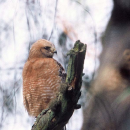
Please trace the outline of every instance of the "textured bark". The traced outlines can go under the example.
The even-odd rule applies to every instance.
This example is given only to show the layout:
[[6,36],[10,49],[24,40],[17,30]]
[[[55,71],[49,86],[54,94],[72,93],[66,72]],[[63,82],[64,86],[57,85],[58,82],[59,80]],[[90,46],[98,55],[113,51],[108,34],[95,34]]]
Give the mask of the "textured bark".
[[56,97],[50,104],[48,108],[48,109],[42,111],[40,115],[37,118],[37,119],[32,128],[32,130],[62,130],[72,115],[75,109],[79,109],[80,107],[81,106],[77,104],[79,98],[81,94],[80,90],[82,82],[82,77],[83,67],[86,50],[86,45],[82,43],[78,40],[75,44],[73,50],[72,48],[68,54],[70,57],[68,65],[67,75],[66,82],[65,84],[61,84],[61,86],[59,92],[58,92]]

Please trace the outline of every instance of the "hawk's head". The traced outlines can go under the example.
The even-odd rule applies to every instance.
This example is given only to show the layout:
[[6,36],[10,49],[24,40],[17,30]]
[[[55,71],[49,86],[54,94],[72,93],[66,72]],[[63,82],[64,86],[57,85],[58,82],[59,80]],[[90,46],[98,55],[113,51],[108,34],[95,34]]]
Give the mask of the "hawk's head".
[[40,39],[42,40],[39,40],[33,44],[30,50],[29,57],[29,59],[36,58],[52,58],[55,52],[56,54],[57,52],[54,45],[50,42],[44,39]]

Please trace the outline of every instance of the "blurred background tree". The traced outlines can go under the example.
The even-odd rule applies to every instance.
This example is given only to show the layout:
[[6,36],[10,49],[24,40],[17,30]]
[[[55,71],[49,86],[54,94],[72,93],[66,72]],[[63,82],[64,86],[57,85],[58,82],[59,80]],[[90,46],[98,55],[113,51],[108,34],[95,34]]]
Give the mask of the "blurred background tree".
[[88,107],[85,108],[84,113],[84,121],[83,125],[82,130],[129,130],[130,128],[130,90],[130,36],[130,1],[128,0],[113,0],[114,4],[110,19],[106,28],[106,30],[102,36],[103,50],[100,56],[100,66],[96,75],[95,81],[94,81],[89,90],[90,97],[90,101],[88,98],[87,102],[89,102]]
[[[83,80],[82,96],[80,100],[83,106],[86,105],[85,99],[86,95],[86,91],[90,84],[93,80],[95,73],[99,65],[99,61],[98,57],[102,50],[101,37],[102,34],[105,29],[110,16],[113,5],[112,0],[68,0],[64,1],[58,0],[16,0],[11,1],[9,0],[1,0],[0,3],[0,53],[0,130],[6,130],[10,129],[15,130],[19,129],[20,130],[30,129],[33,123],[34,119],[30,118],[24,108],[22,98],[22,72],[23,66],[26,61],[28,56],[29,50],[32,44],[39,39],[45,39],[49,40],[54,43],[57,49],[58,53],[55,57],[64,67],[66,69],[67,67],[68,59],[66,56],[67,52],[71,49],[75,41],[79,39],[82,42],[87,44],[87,50],[85,63],[84,68],[85,77],[84,75]],[[68,130],[78,130],[81,128],[83,120],[82,113],[82,109],[78,110],[77,109],[68,124],[67,127]]]

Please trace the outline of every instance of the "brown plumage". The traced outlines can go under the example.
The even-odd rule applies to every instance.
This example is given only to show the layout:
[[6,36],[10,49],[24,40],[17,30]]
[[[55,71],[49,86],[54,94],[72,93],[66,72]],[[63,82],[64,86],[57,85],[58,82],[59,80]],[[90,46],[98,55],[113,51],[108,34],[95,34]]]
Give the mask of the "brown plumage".
[[50,101],[50,100],[54,98],[56,94],[56,92],[60,86],[60,84],[64,82],[65,81],[65,77],[66,75],[64,70],[62,66],[57,61],[52,58],[54,53],[56,53],[56,51],[54,45],[50,42],[46,40],[42,39],[40,40],[39,40],[35,43],[32,46],[30,50],[28,61],[25,64],[23,71],[23,97],[24,105],[28,112],[30,116],[38,116],[43,109],[46,109]]

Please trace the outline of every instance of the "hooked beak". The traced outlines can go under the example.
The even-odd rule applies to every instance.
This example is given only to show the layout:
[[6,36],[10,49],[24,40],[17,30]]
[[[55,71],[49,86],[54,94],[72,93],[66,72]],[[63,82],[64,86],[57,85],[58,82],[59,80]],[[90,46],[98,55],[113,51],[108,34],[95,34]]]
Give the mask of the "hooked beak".
[[51,50],[53,54],[56,53],[57,55],[57,52],[55,48]]
[[57,55],[57,52],[55,48],[52,48],[51,51],[54,55],[55,52]]
[[56,49],[55,51],[52,52],[54,53],[58,54],[57,53]]

